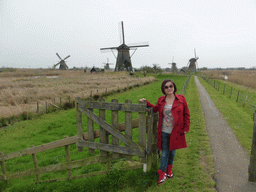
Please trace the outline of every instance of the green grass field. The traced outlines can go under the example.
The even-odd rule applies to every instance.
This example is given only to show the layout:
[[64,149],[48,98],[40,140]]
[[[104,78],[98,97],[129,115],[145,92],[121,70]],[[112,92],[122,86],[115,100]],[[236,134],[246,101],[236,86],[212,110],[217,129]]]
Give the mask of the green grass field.
[[[124,161],[120,161],[112,162],[113,171],[105,176],[97,176],[69,181],[50,183],[44,183],[34,184],[36,176],[12,180],[6,185],[1,180],[0,187],[1,191],[214,191],[215,183],[212,177],[214,173],[214,167],[208,137],[205,128],[205,123],[197,89],[194,81],[194,77],[191,77],[186,95],[185,94],[191,114],[191,126],[190,131],[186,136],[188,147],[184,149],[177,150],[174,165],[173,171],[175,175],[173,179],[166,181],[164,185],[157,186],[157,176],[155,173],[156,169],[152,169],[150,173],[145,173],[140,169],[136,170],[124,171],[119,170],[120,166],[123,166]],[[0,140],[1,152],[8,153],[28,148],[32,145],[36,146],[64,138],[64,136],[72,136],[76,135],[76,111],[72,108],[71,110],[59,111],[55,113],[47,114],[36,119],[19,122],[9,126],[0,132]],[[171,78],[176,84],[179,92],[188,76],[177,76],[159,75],[157,77],[159,81],[140,87],[106,97],[105,99],[108,103],[113,99],[118,99],[119,103],[124,103],[128,99],[134,103],[138,103],[139,98],[145,98],[154,104],[157,102],[158,97],[162,95],[160,88],[161,83],[164,79]],[[39,166],[43,166],[65,162],[65,150],[59,148],[37,154]],[[31,156],[26,156],[14,159],[5,162],[7,172],[21,171],[33,168],[33,161]],[[72,170],[72,175],[78,175],[106,169],[106,164],[98,164]],[[81,159],[92,156],[86,149],[82,152],[78,152],[75,144],[70,146],[71,156],[71,160]],[[66,177],[66,171],[62,171],[49,174],[40,175],[40,180],[46,180],[54,178]],[[120,112],[119,118],[119,122],[123,122],[124,118]],[[136,128],[133,133],[136,141]],[[107,122],[111,114],[107,114]],[[86,117],[83,116],[83,121],[86,122]],[[135,113],[132,118],[137,118]],[[95,155],[99,154],[97,150]],[[86,126],[83,130],[86,131]]]

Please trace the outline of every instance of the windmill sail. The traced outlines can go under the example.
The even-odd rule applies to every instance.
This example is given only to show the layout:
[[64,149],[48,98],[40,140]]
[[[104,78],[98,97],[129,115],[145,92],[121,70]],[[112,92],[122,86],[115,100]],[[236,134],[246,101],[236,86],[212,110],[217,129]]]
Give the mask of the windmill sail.
[[124,71],[122,70],[132,71],[133,68],[132,67],[130,52],[129,53],[130,49],[135,49],[135,50],[132,55],[133,55],[135,51],[136,51],[138,47],[146,47],[150,46],[147,44],[141,45],[137,45],[129,46],[125,44],[125,39],[124,32],[123,21],[121,21],[121,41],[122,39],[121,45],[117,47],[112,47],[102,48],[99,50],[106,50],[108,49],[113,50],[117,50],[118,52],[116,59],[116,65],[115,70],[118,71]]

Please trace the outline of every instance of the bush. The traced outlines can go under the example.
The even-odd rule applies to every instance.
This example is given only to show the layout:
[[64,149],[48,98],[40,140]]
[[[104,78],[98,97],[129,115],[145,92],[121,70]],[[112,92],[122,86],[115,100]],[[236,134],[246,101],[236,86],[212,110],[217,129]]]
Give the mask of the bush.
[[73,108],[73,107],[72,103],[66,102],[65,102],[62,107],[63,107],[64,111],[65,110]]

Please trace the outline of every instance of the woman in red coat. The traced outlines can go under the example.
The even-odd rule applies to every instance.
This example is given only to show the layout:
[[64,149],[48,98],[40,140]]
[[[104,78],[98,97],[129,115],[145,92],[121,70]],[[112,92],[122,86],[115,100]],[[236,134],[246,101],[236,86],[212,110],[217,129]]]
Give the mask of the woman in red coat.
[[153,107],[153,112],[159,112],[158,130],[157,137],[157,146],[160,152],[162,149],[160,165],[160,169],[157,172],[159,176],[158,185],[162,184],[168,178],[173,178],[172,168],[176,149],[184,148],[188,147],[187,146],[185,138],[185,134],[189,132],[190,124],[190,115],[187,103],[185,97],[182,95],[177,95],[176,93],[177,89],[175,83],[171,80],[167,79],[162,82],[161,89],[165,96],[160,96],[156,105],[152,104],[145,99],[140,99],[140,103],[141,102],[147,101],[147,107]]

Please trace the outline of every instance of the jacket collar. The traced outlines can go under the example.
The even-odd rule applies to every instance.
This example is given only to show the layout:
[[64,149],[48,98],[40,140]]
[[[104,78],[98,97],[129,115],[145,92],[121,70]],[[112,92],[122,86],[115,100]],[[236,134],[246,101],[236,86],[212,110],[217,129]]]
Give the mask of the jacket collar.
[[[178,96],[175,92],[175,100],[178,100],[178,103],[180,99],[179,94]],[[161,102],[165,102],[166,96],[167,95],[163,96],[162,95]]]

